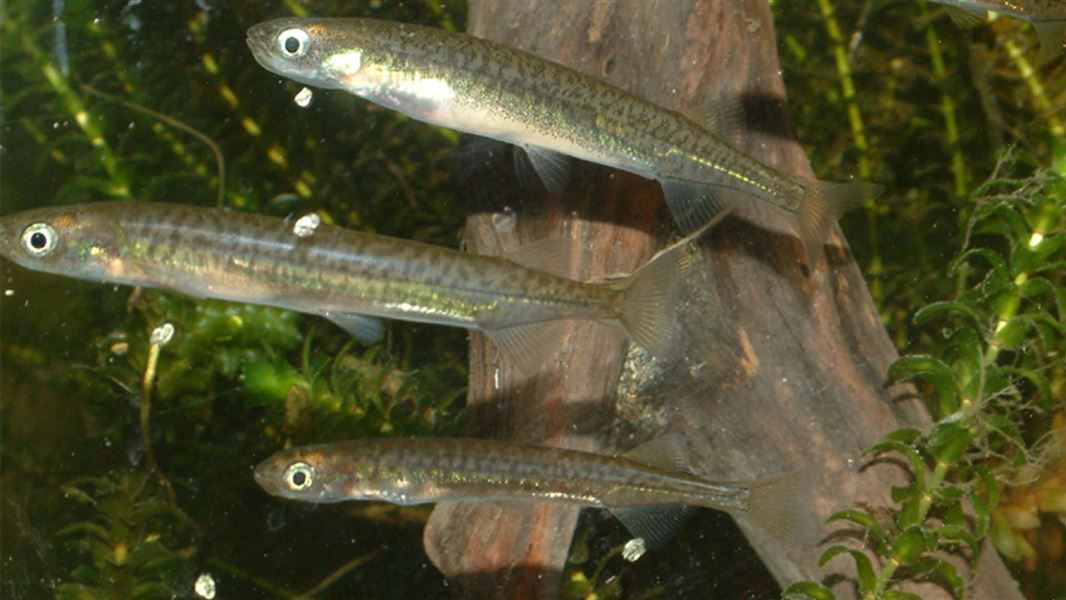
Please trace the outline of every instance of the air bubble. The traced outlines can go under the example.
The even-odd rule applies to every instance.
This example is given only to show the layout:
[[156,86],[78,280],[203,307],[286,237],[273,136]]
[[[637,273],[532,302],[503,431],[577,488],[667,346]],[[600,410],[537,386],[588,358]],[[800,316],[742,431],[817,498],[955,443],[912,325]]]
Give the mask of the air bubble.
[[168,343],[175,333],[175,327],[170,323],[165,323],[152,331],[149,342],[152,346],[162,346]]
[[208,573],[202,573],[197,579],[194,585],[194,590],[197,596],[209,600],[215,598],[216,592],[216,585],[212,576]]
[[307,108],[311,103],[313,97],[313,93],[311,89],[307,87],[303,87],[294,98],[294,102],[301,108]]
[[321,223],[321,217],[315,213],[310,213],[299,218],[295,223],[293,229],[293,233],[297,236],[302,238],[311,236]]
[[622,552],[622,557],[629,562],[635,562],[647,551],[645,540],[641,537],[630,539],[624,546]]

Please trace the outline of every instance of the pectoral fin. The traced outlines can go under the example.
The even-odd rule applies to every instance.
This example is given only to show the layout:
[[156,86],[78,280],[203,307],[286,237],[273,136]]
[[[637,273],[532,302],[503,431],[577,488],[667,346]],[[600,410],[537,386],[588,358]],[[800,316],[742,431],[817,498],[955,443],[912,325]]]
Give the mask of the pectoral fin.
[[[556,197],[563,197],[569,182],[572,158],[554,151],[536,146],[523,146],[526,155],[534,170],[549,193]],[[516,154],[515,158],[520,180],[523,179],[522,174],[523,165],[519,162],[521,158]]]

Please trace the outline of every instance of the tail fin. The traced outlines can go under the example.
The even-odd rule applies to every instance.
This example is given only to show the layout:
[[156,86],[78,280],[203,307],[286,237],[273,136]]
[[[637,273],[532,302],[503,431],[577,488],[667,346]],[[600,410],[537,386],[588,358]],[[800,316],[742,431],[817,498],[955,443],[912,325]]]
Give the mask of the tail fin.
[[667,358],[673,346],[677,331],[677,311],[678,286],[681,276],[695,264],[694,257],[687,252],[689,245],[698,239],[727,215],[729,211],[723,211],[689,236],[662,250],[630,276],[610,285],[623,291],[619,319],[632,340],[658,358]]
[[807,255],[808,267],[812,268],[815,261],[832,225],[848,210],[863,204],[866,200],[874,198],[883,190],[882,186],[865,183],[835,183],[816,181],[804,183],[806,193],[797,214],[799,233]]
[[804,529],[798,521],[797,500],[797,492],[800,485],[800,477],[796,472],[784,475],[743,483],[750,491],[748,510],[744,515],[749,522],[770,534],[787,543],[793,542],[798,534]]

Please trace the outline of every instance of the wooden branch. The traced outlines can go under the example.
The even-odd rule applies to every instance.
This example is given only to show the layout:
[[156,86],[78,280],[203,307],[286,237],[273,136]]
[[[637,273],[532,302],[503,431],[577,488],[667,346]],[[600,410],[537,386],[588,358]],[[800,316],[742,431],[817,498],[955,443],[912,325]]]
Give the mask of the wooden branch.
[[[822,569],[815,564],[826,542],[821,522],[834,511],[859,504],[890,506],[889,485],[902,483],[905,473],[888,463],[862,469],[861,453],[886,433],[903,426],[928,428],[929,418],[919,401],[898,399],[899,391],[885,389],[887,367],[897,357],[844,240],[836,232],[810,274],[802,266],[802,249],[783,220],[757,225],[731,218],[711,234],[698,276],[686,281],[681,359],[650,385],[661,396],[647,401],[665,407],[673,428],[686,431],[701,475],[737,481],[795,470],[808,479],[795,498],[805,516],[799,541],[790,546],[742,523],[742,527],[780,584],[838,574],[834,588],[838,598],[855,597],[853,565],[841,557]],[[725,94],[740,94],[757,118],[750,120],[741,149],[785,172],[812,178],[809,163],[791,133],[777,57],[773,23],[768,4],[758,1],[637,0],[523,3],[494,0],[471,3],[468,32],[530,51],[594,75],[658,104],[683,111]],[[575,322],[568,326],[562,361],[526,382],[498,368],[495,351],[481,335],[472,336],[469,404],[474,435],[527,440],[585,449],[603,449],[603,437],[594,426],[575,433],[573,415],[613,411],[626,339],[602,326]],[[577,510],[565,507],[441,505],[435,510],[425,531],[425,545],[431,560],[471,598],[556,598]],[[512,232],[500,213],[484,212],[468,218],[467,244],[472,251],[493,254],[550,234],[568,234],[578,249],[575,277],[585,278],[634,270],[654,252],[658,224],[668,224],[657,184],[629,174],[584,164],[567,199],[543,198],[544,214],[521,218]],[[1020,598],[1017,587],[993,550],[984,555],[975,584],[974,598]],[[924,598],[949,597],[939,586],[924,584],[911,587]]]

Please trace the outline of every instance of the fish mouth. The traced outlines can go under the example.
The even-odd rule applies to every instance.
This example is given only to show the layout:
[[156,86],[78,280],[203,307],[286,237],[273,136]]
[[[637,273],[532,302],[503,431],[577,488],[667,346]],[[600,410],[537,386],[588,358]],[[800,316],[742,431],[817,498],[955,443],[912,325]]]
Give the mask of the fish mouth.
[[275,494],[275,489],[274,480],[271,476],[271,471],[269,462],[264,462],[255,467],[253,473],[253,477],[257,484],[268,493]]
[[275,71],[269,60],[270,56],[269,43],[271,31],[259,24],[251,27],[247,30],[246,39],[246,43],[256,61],[262,66],[271,71]]

